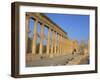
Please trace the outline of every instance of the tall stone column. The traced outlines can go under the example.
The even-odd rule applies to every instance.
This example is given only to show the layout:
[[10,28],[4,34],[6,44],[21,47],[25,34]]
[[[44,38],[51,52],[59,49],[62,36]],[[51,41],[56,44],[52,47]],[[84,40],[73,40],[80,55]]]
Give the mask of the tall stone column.
[[54,31],[52,31],[52,38],[51,49],[51,53],[53,53],[54,49]]
[[63,40],[62,35],[61,37],[61,55],[63,52],[62,51],[63,47],[62,43],[64,42],[62,42]]
[[63,48],[64,50],[63,45],[64,47],[63,42],[63,36],[62,39],[62,53],[64,54]]
[[65,55],[65,48],[66,44],[65,43],[65,39],[63,37],[63,52]]
[[26,40],[26,51],[27,53],[28,43],[28,38],[29,26],[29,17],[30,16],[26,15],[26,20],[25,24],[26,36],[25,34]]
[[66,55],[66,48],[67,44],[66,43],[66,39],[64,37],[64,52]]
[[58,37],[60,38],[59,41],[60,39],[59,44],[59,51],[60,49],[59,53],[61,54],[61,36]]
[[51,31],[49,27],[48,32],[47,40],[47,44],[46,53],[49,54],[50,52],[50,31]]
[[[70,44],[69,41],[66,39],[65,38],[66,44],[65,49],[65,53],[67,53],[70,46],[71,46],[71,42]],[[68,48],[68,46],[69,46],[69,47]]]
[[57,51],[57,39],[56,32],[54,32],[54,53],[58,52]]
[[62,36],[60,36],[60,52],[62,55]]
[[43,46],[44,34],[44,25],[45,24],[41,23],[40,32],[40,43],[39,54],[42,54],[43,52]]
[[59,39],[59,34],[57,34],[57,52],[59,55],[59,44],[60,40],[59,42],[60,37]]
[[37,30],[38,22],[37,18],[34,22],[34,26],[33,37],[32,50],[32,54],[35,54],[36,52],[36,48],[37,36]]
[[63,52],[65,55],[64,48],[66,44],[64,44],[64,36],[63,39]]
[[63,51],[65,55],[65,49],[64,49],[66,45],[65,42],[64,37],[63,40]]

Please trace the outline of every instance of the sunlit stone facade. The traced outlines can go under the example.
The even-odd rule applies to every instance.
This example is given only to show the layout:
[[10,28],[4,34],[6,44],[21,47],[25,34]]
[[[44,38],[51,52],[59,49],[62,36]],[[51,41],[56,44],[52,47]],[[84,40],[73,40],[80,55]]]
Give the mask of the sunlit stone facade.
[[33,54],[37,54],[36,49],[37,51],[37,35],[38,37],[37,31],[38,23],[40,23],[40,34],[39,32],[40,40],[39,48],[38,50],[40,51],[38,51],[40,55],[44,54],[43,49],[43,43],[45,35],[44,33],[44,29],[46,26],[48,30],[47,34],[46,43],[46,50],[45,54],[50,55],[48,54],[59,55],[64,54],[62,55],[71,54],[75,48],[76,51],[78,51],[78,42],[76,41],[72,41],[68,38],[67,33],[56,24],[52,21],[46,16],[44,14],[38,13],[31,13],[27,12],[26,15],[26,49],[27,51],[28,43],[28,33],[30,32],[29,25],[29,21],[31,17],[34,21],[34,23],[33,27],[34,25],[33,34],[34,34],[32,39],[31,52],[29,53]]

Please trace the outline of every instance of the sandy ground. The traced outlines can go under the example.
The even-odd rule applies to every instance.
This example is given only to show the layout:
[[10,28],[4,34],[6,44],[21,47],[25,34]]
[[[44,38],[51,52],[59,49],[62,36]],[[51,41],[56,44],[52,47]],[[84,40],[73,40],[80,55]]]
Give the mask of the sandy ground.
[[31,56],[26,56],[29,58],[26,58],[26,67],[34,67],[39,66],[37,67],[42,66],[52,66],[65,65],[74,65],[78,64],[76,65],[81,64],[89,64],[89,57],[87,56],[82,57],[84,56],[82,55],[77,54],[75,55],[64,55],[56,56],[51,58],[43,56],[38,55],[34,56],[30,55]]

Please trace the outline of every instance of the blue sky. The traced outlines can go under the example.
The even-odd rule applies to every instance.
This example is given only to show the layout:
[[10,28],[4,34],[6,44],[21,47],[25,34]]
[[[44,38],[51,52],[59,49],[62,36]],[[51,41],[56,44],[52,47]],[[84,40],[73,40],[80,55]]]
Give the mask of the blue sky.
[[71,40],[78,40],[79,44],[81,40],[84,40],[86,43],[89,37],[89,15],[82,15],[68,14],[52,14],[48,13],[44,15],[48,16],[48,17],[54,22],[58,25],[65,31],[67,32],[68,36]]
[[[81,40],[84,40],[86,43],[89,37],[89,15],[82,15],[68,14],[56,14],[46,13],[44,14],[48,17],[59,26],[65,31],[67,32],[68,36],[71,40],[78,40],[78,41],[80,44]],[[33,21],[31,18],[29,23],[31,32],[29,34],[30,37],[33,36],[33,29],[34,25],[33,27],[34,23],[34,19]],[[38,23],[38,34],[40,31],[40,26]],[[48,30],[43,30],[46,32],[44,32],[46,35],[47,31]]]

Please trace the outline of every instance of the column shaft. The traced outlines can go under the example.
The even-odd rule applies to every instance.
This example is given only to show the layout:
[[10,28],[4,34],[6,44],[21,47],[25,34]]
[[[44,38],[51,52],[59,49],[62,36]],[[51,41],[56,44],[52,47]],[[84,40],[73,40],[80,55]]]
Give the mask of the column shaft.
[[48,55],[50,52],[50,29],[49,27],[48,32],[47,43],[47,50],[46,51]]
[[57,48],[57,52],[59,55],[60,51],[60,38],[58,33],[57,36],[57,41],[58,39],[57,43],[58,41],[57,45],[58,44]]
[[65,53],[67,54],[68,47],[70,47],[68,42],[67,41],[69,40],[65,39],[64,38],[65,45],[66,43],[64,50],[65,48]]
[[60,54],[62,54],[62,36],[60,36]]
[[63,36],[62,39],[62,52],[64,55],[63,48]]
[[65,55],[66,53],[66,46],[68,46],[67,43],[66,39],[64,37],[64,45],[65,43],[64,50]]
[[54,34],[54,53],[56,53],[57,49],[56,50],[57,46],[57,37],[55,32]]
[[34,23],[34,30],[33,34],[34,32],[33,37],[32,49],[32,53],[35,54],[36,52],[36,44],[37,40],[36,42],[37,38],[37,30],[38,20],[35,20]]
[[60,36],[60,52],[62,55],[62,36]]
[[61,37],[59,35],[59,55],[61,52]]
[[41,24],[40,33],[40,43],[39,54],[42,54],[43,52],[43,46],[44,34],[44,24]]
[[64,37],[63,39],[63,52],[65,55],[64,48],[64,46],[67,44],[64,44]]
[[54,49],[54,31],[52,31],[52,38],[51,49],[51,53],[53,53]]

